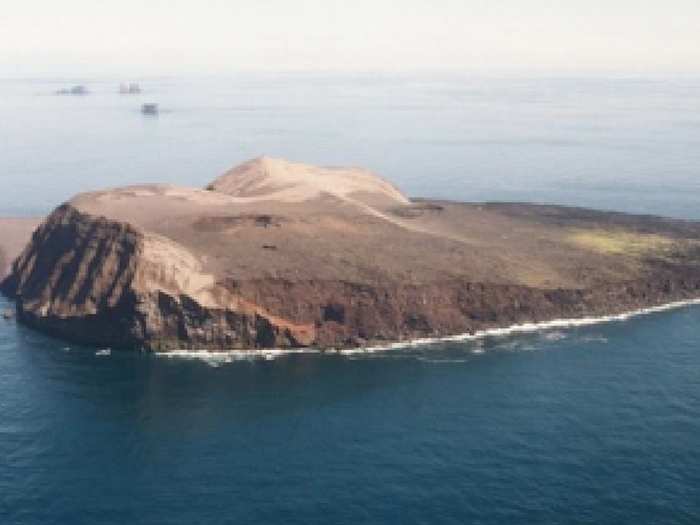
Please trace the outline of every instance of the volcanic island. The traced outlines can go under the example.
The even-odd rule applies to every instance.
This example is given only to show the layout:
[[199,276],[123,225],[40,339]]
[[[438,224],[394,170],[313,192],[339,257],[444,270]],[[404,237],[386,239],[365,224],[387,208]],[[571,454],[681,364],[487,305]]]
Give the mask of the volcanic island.
[[516,203],[469,203],[409,198],[391,184],[363,168],[324,168],[261,156],[229,171],[204,188],[147,184],[79,194],[57,208],[45,219],[0,219],[0,274],[2,292],[15,302],[17,321],[46,333],[78,343],[157,352],[176,350],[321,349],[361,347],[478,332],[521,324],[606,316],[700,298],[700,222],[559,206]]

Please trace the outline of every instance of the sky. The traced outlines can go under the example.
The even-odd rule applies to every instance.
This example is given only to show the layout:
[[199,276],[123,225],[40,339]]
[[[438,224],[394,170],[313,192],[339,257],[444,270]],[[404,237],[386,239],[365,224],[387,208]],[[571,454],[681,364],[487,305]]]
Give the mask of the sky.
[[0,75],[107,73],[222,73],[244,71],[414,71],[419,70],[579,72],[583,71],[658,72],[700,72],[700,0],[167,0],[0,0]]

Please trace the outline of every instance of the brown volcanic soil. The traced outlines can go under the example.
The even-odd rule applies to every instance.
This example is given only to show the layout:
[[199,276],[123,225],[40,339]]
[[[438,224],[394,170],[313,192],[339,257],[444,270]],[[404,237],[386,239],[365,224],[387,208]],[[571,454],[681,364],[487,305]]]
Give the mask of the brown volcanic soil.
[[189,348],[215,349],[282,346],[350,346],[372,342],[459,333],[520,322],[612,313],[700,296],[700,227],[698,223],[561,207],[520,204],[468,204],[407,199],[392,186],[362,169],[322,169],[262,157],[222,175],[205,190],[159,185],[131,187],[79,195],[51,215],[18,262],[4,289],[18,297],[19,319],[45,330],[82,341],[152,349]]

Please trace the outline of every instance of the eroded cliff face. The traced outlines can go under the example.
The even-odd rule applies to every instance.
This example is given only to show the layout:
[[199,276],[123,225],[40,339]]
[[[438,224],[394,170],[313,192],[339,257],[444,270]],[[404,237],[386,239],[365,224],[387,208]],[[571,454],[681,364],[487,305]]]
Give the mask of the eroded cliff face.
[[14,263],[11,275],[2,283],[3,291],[16,299],[17,311],[21,320],[55,334],[83,342],[111,343],[136,341],[136,335],[133,331],[133,308],[136,298],[129,288],[135,272],[135,258],[140,248],[140,235],[126,224],[117,224],[101,219],[87,218],[65,204],[58,208],[35,232],[26,248]]
[[700,273],[695,266],[659,268],[653,277],[600,285],[586,289],[539,289],[520,285],[473,283],[460,278],[425,284],[412,284],[389,280],[373,284],[333,280],[302,279],[297,281],[273,278],[238,280],[234,278],[217,279],[203,268],[199,258],[182,246],[162,236],[140,230],[132,225],[86,214],[67,204],[58,208],[35,233],[30,243],[14,264],[11,276],[2,284],[5,292],[16,298],[18,318],[25,323],[64,338],[83,343],[147,350],[196,349],[222,350],[231,349],[314,346],[321,347],[342,347],[459,333],[526,322],[616,313],[676,300],[700,297]]
[[213,276],[203,272],[197,258],[181,246],[161,236],[141,231],[133,226],[82,213],[69,205],[63,205],[50,215],[34,234],[26,249],[14,263],[12,273],[2,284],[3,291],[16,300],[18,318],[25,323],[57,336],[83,343],[155,350],[182,348],[219,349],[309,345],[314,339],[314,328],[282,320],[215,284]]
[[345,282],[312,281],[296,282],[273,280],[250,281],[230,284],[238,293],[294,322],[309,323],[316,327],[315,345],[321,347],[346,347],[475,332],[492,328],[501,328],[523,323],[542,322],[566,318],[596,317],[627,312],[675,301],[700,298],[700,274],[695,268],[686,271],[662,271],[653,278],[606,284],[588,289],[540,289],[519,285],[507,285],[469,282],[459,279],[419,285],[392,283],[374,286]]

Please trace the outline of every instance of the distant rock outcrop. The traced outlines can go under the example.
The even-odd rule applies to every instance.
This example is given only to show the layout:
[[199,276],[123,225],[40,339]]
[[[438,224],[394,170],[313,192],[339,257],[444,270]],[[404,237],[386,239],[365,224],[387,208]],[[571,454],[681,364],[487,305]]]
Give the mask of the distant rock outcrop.
[[56,95],[68,95],[81,96],[86,95],[89,93],[87,88],[82,85],[76,85],[70,88],[64,88],[60,89],[55,92]]
[[75,341],[106,346],[154,350],[189,349],[215,350],[276,347],[345,347],[467,332],[525,322],[608,314],[700,296],[700,224],[548,206],[514,205],[479,205],[409,200],[392,185],[365,170],[317,167],[262,157],[231,170],[203,190],[165,185],[143,185],[82,194],[57,208],[36,231],[1,287],[16,301],[19,320],[44,331]]

